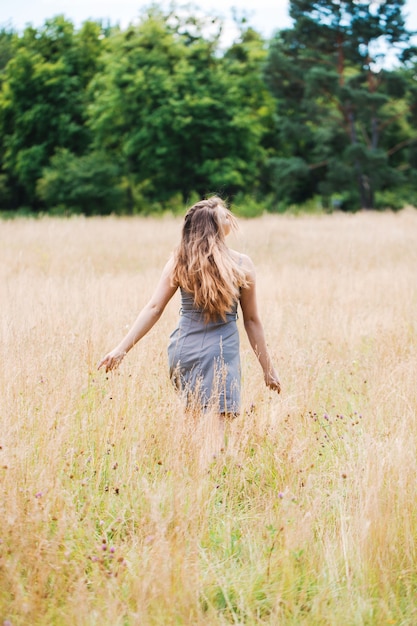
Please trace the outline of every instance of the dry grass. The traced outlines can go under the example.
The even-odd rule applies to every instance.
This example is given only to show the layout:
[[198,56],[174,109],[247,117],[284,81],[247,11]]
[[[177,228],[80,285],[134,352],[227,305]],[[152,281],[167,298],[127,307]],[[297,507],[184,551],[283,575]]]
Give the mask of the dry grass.
[[269,217],[242,223],[239,239],[231,244],[251,255],[258,269],[258,297],[268,341],[281,375],[283,390],[281,398],[264,388],[261,371],[242,332],[241,336],[245,414],[228,429],[228,452],[204,470],[198,462],[202,440],[195,436],[195,425],[184,416],[167,376],[166,349],[169,332],[176,326],[179,300],[171,301],[158,326],[127,356],[119,373],[109,376],[96,371],[96,363],[121,337],[151,293],[162,266],[179,236],[180,222],[175,219],[121,219],[19,220],[0,224],[0,420],[0,621],[14,626],[77,625],[87,626],[268,624],[275,625],[413,625],[417,623],[416,513],[417,373],[417,212],[411,209],[400,213],[338,215],[309,218]]

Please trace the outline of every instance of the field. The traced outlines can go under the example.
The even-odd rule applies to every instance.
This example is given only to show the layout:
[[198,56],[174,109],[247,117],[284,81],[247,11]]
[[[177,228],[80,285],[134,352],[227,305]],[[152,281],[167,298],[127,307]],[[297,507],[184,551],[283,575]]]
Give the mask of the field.
[[230,624],[316,626],[417,625],[417,211],[409,209],[399,213],[365,213],[306,217],[268,216],[241,223],[240,232],[229,244],[253,257],[257,270],[259,306],[269,347],[284,387],[280,397],[267,389],[240,322],[244,414],[228,426],[226,449],[207,465],[200,463],[206,441],[191,418],[185,415],[168,378],[166,349],[170,332],[176,327],[179,303],[175,295],[157,326],[129,353],[117,373],[96,372],[97,362],[118,342],[152,292],[161,269],[179,238],[181,221],[176,218],[21,219],[0,223],[0,512],[0,624],[16,626],[213,626]]

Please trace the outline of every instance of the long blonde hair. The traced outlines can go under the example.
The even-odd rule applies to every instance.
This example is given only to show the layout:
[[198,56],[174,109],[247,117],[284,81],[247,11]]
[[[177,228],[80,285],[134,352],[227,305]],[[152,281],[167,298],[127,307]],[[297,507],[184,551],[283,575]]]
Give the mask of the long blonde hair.
[[232,255],[226,244],[222,221],[227,218],[232,229],[237,230],[237,221],[220,198],[215,196],[208,199],[200,201],[192,206],[186,213],[183,224],[181,241],[174,254],[174,264],[172,276],[173,284],[179,286],[186,291],[193,294],[195,307],[203,311],[207,321],[221,317],[224,321],[227,313],[231,311],[235,302],[239,299],[240,288],[248,285],[245,273],[240,265]]

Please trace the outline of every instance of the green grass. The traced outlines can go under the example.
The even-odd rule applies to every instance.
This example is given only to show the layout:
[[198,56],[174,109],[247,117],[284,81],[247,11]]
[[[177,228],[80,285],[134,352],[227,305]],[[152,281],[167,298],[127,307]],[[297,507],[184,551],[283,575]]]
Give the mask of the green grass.
[[251,255],[258,270],[258,300],[270,349],[281,375],[283,391],[280,397],[264,388],[261,372],[242,330],[243,414],[227,427],[225,452],[203,465],[200,456],[207,443],[201,426],[185,415],[168,379],[166,357],[167,338],[177,321],[178,301],[170,302],[158,326],[128,355],[119,371],[109,376],[95,370],[98,360],[117,342],[150,294],[163,264],[179,235],[180,221],[170,216],[164,219],[18,220],[4,223],[0,236],[1,360],[0,433],[0,621],[15,626],[270,625],[347,626],[414,625],[417,621],[416,531],[417,339],[415,316],[417,301],[416,265],[417,213],[407,210],[398,214],[368,214],[298,217],[268,216],[243,223],[240,238],[230,243]]

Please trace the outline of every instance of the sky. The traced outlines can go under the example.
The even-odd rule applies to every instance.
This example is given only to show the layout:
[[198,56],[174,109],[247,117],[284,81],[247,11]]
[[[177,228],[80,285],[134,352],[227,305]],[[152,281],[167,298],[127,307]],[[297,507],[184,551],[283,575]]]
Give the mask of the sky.
[[[20,32],[28,24],[38,27],[42,26],[45,20],[62,13],[78,27],[87,19],[108,19],[112,25],[118,24],[124,29],[130,22],[135,22],[143,9],[150,5],[150,1],[132,0],[0,0],[0,25],[12,27]],[[288,0],[194,0],[193,5],[199,7],[206,13],[224,18],[229,26],[231,36],[233,31],[232,20],[232,7],[236,8],[239,15],[246,15],[251,26],[262,33],[265,37],[269,37],[277,30],[287,27],[291,24],[288,14]],[[404,13],[407,18],[407,25],[410,30],[417,30],[417,0],[407,0]],[[168,6],[168,2],[157,2],[161,6]]]

